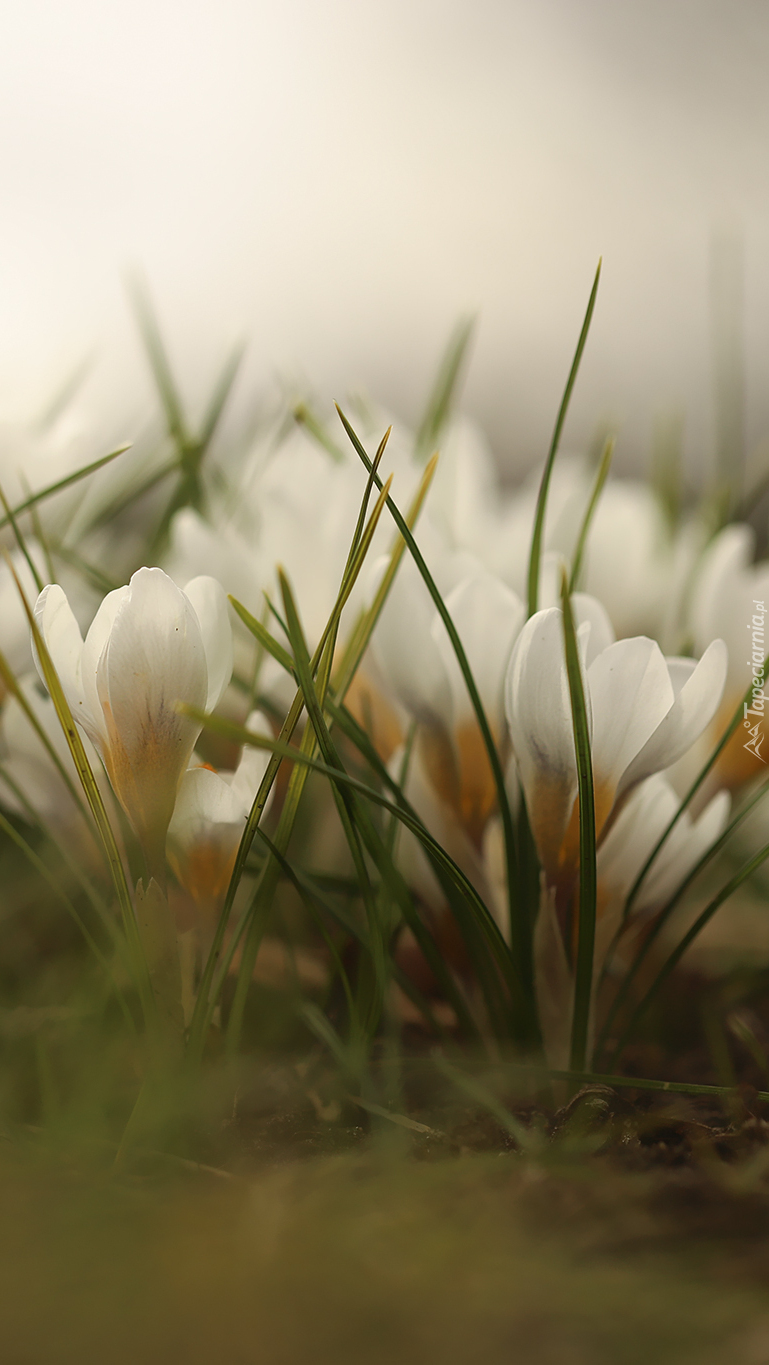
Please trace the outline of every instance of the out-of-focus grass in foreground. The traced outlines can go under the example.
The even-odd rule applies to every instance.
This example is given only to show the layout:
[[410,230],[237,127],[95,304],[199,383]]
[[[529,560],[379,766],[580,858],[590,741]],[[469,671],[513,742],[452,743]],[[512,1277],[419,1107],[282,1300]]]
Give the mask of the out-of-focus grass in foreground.
[[151,1169],[119,1182],[10,1153],[0,1163],[3,1234],[0,1240],[0,1337],[6,1365],[44,1365],[197,1362],[349,1363],[522,1361],[530,1365],[663,1362],[756,1365],[769,1359],[769,1304],[764,1287],[769,1263],[769,1221],[764,1199],[736,1194],[700,1178],[671,1182],[669,1174],[630,1175],[576,1168],[535,1170],[504,1156],[408,1163],[371,1150],[272,1166],[247,1179],[223,1180],[202,1172],[174,1179]]

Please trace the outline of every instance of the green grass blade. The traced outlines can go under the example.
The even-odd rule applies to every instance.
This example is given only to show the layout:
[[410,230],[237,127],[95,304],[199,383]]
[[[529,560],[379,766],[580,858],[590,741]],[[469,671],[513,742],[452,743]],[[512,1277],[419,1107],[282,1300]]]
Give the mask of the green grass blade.
[[528,616],[533,615],[537,611],[538,601],[539,579],[545,516],[551,475],[571,397],[592,319],[600,279],[602,260],[599,261],[586,312],[576,350],[562,399],[542,477],[537,502],[529,561],[527,594]]
[[[670,1081],[587,1071],[549,1069],[545,1067],[527,1064],[511,1063],[505,1066],[511,1074],[552,1080],[565,1081],[572,1087],[598,1084],[618,1089],[626,1088],[660,1093],[679,1094],[717,1098],[734,1098],[735,1090],[726,1086]],[[757,1092],[756,1098],[762,1103],[769,1103],[769,1092]]]
[[372,470],[369,472],[364,493],[343,576],[343,580],[351,570],[364,530],[369,503],[374,486],[374,480],[377,473],[392,430],[391,425],[386,431],[378,447],[373,463]]
[[437,1070],[472,1101],[488,1111],[504,1131],[511,1136],[523,1152],[531,1151],[539,1146],[536,1133],[529,1130],[518,1120],[509,1111],[486,1086],[475,1077],[456,1067],[438,1053],[434,1053],[432,1059]]
[[175,457],[167,460],[151,474],[147,475],[138,485],[117,495],[95,513],[90,522],[91,528],[97,528],[111,523],[131,506],[149,493],[166,479],[178,471],[178,463]]
[[81,814],[87,820],[86,807],[80,794],[75,786],[60,757],[23,693],[4,655],[0,652],[0,676],[6,688],[17,701],[56,769]]
[[10,524],[18,547],[29,569],[38,592],[42,592],[44,585],[38,570],[29,552],[25,539],[20,530],[12,509],[10,508],[2,487],[0,487],[0,498],[7,520]]
[[337,465],[346,463],[344,453],[341,449],[333,440],[325,427],[322,423],[306,404],[300,402],[294,410],[294,418],[297,423],[305,427],[316,442],[332,459]]
[[242,363],[246,348],[244,342],[235,347],[228,358],[216,383],[202,422],[198,437],[198,445],[203,452],[207,450],[216,432]]
[[578,927],[570,1063],[574,1070],[584,1070],[586,1061],[592,992],[597,894],[596,833],[593,777],[588,718],[576,632],[566,577],[564,572],[561,593],[566,664],[569,687],[577,766],[579,811],[579,880]]
[[163,406],[169,432],[179,449],[189,444],[190,437],[179,395],[146,284],[137,275],[128,278],[127,287],[152,374]]
[[291,656],[259,620],[252,615],[231,593],[228,598],[235,611],[262,648],[268,653],[290,674],[295,677],[294,663]]
[[609,472],[616,442],[615,436],[610,436],[605,442],[590,499],[583,518],[574,554],[569,586],[570,593],[574,593],[579,581],[589,529]]
[[[35,493],[30,494],[12,509],[13,516],[17,518],[32,507],[38,505],[50,497],[85,478],[111,462],[131,447],[125,445],[53,483]],[[0,520],[0,530],[9,524],[9,518],[6,514]]]
[[[352,631],[338,667],[334,673],[334,688],[337,699],[343,699],[357,671],[385,603],[406,548],[405,542],[399,534],[390,554],[390,559],[371,606],[362,612]],[[409,509],[406,522],[410,530],[414,528],[428,491],[437,466],[437,455],[428,462],[416,495]]]
[[102,570],[85,559],[70,547],[60,544],[52,545],[52,552],[63,562],[77,571],[94,587],[102,593],[106,594],[121,586],[113,579],[107,576]]

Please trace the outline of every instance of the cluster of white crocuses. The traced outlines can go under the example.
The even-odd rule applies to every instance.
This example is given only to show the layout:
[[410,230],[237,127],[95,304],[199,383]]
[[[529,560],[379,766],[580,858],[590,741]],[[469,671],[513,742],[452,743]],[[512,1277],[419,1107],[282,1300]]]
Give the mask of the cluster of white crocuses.
[[[235,500],[211,505],[209,518],[185,508],[175,517],[166,569],[144,567],[100,605],[84,638],[63,587],[50,584],[37,599],[36,618],[74,716],[99,759],[145,857],[147,872],[163,882],[169,861],[178,882],[207,914],[221,902],[247,815],[266,765],[264,752],[247,748],[235,772],[217,773],[194,755],[201,728],[178,705],[209,713],[223,698],[234,664],[227,591],[262,617],[265,591],[275,596],[274,565],[282,561],[294,586],[308,640],[315,645],[335,600],[366,476],[357,460],[333,456],[300,427],[287,440],[253,454]],[[745,687],[745,630],[751,601],[769,598],[768,573],[752,565],[748,528],[728,527],[705,550],[706,532],[693,518],[672,530],[652,492],[643,485],[618,480],[607,484],[590,528],[574,603],[592,744],[598,847],[598,917],[595,954],[596,981],[619,928],[628,891],[679,802],[667,771],[716,737]],[[502,495],[483,441],[464,423],[447,430],[437,475],[418,526],[418,538],[464,646],[504,769],[513,806],[523,795],[542,871],[535,946],[539,1004],[550,1055],[562,1061],[570,1010],[578,856],[577,771],[559,599],[560,570],[573,556],[593,474],[584,462],[562,459],[552,479],[536,613],[527,620],[523,600],[537,480],[512,495]],[[395,776],[405,775],[405,791],[428,827],[482,892],[505,933],[509,932],[496,787],[473,708],[449,638],[413,562],[405,555],[348,700]],[[730,790],[757,773],[757,759],[735,741],[713,778],[708,801],[681,817],[634,899],[636,913],[660,906],[724,826]],[[0,800],[19,813],[39,807],[42,822],[62,827],[53,771],[16,700],[4,707]],[[397,855],[415,890],[436,915],[445,907],[440,889],[416,841],[402,832]],[[395,431],[387,450],[397,500],[405,511],[422,475],[408,434]],[[339,636],[378,582],[393,530],[385,515]],[[289,676],[267,658],[258,682],[273,704],[284,704]],[[22,691],[43,730],[54,735],[52,706],[25,680]],[[21,623],[8,611],[4,653]],[[245,673],[254,641],[239,634]],[[246,725],[270,735],[268,723],[254,712]],[[69,759],[60,740],[54,741],[65,770]],[[675,650],[693,645],[695,657],[678,657]],[[11,661],[23,673],[22,649]],[[214,568],[222,584],[199,571]]]

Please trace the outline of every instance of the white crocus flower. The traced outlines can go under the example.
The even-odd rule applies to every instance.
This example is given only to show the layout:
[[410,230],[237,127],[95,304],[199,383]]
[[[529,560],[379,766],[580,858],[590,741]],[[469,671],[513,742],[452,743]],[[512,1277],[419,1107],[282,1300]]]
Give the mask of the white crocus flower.
[[[747,525],[732,525],[725,528],[711,543],[702,559],[692,593],[690,616],[695,649],[698,653],[715,634],[723,636],[728,650],[728,666],[723,704],[716,716],[707,736],[707,744],[697,756],[699,767],[720,736],[749,685],[756,687],[748,714],[723,751],[708,782],[707,793],[721,785],[733,790],[751,779],[766,775],[764,764],[769,756],[769,746],[763,742],[768,731],[765,719],[767,690],[763,683],[763,660],[769,652],[769,563],[754,564],[755,535]],[[694,774],[683,775],[684,782]]]
[[[595,627],[585,623],[579,626],[594,777],[597,834],[599,841],[609,819],[634,787],[645,778],[671,765],[687,751],[715,715],[726,675],[726,648],[722,640],[713,641],[698,662],[687,658],[664,658],[657,643],[644,637],[622,640],[598,649]],[[561,610],[553,608],[535,614],[522,630],[511,659],[506,685],[506,704],[511,736],[535,840],[548,883],[570,895],[578,848],[577,774]]]
[[179,702],[210,711],[216,706],[229,682],[232,669],[232,640],[226,598],[217,580],[199,576],[181,591],[161,569],[144,567],[134,574],[129,584],[106,595],[84,640],[65,594],[58,585],[48,585],[38,599],[34,612],[74,717],[98,750],[113,788],[143,848],[150,875],[163,878],[165,838],[181,779],[202,726],[176,710]]
[[[404,564],[395,580],[374,635],[373,650],[379,678],[395,700],[419,723],[418,757],[440,800],[452,811],[456,822],[479,848],[484,827],[495,804],[495,790],[488,759],[472,705],[446,629],[412,564]],[[461,640],[496,742],[504,742],[503,681],[508,660],[525,614],[518,596],[465,553],[445,557],[437,571],[446,605]],[[453,577],[456,584],[446,591]]]
[[[235,772],[218,772],[204,764],[191,766],[183,775],[168,833],[168,857],[179,882],[203,911],[211,911],[225,890],[230,877],[244,826],[269,760],[269,754],[263,750],[245,747]],[[272,739],[273,732],[261,713],[253,712],[244,724],[251,731]]]

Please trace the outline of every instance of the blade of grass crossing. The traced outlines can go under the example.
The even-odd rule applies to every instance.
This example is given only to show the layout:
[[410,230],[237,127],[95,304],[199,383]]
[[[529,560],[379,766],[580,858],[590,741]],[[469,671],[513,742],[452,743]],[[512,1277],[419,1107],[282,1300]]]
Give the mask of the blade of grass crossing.
[[[32,507],[38,505],[50,497],[87,477],[112,461],[130,448],[126,445],[121,447],[37,492],[30,495],[12,509],[12,515],[17,518]],[[0,519],[0,530],[10,523],[10,518],[7,514]]]
[[207,409],[204,415],[198,438],[198,445],[204,453],[212,441],[238,374],[245,352],[245,343],[237,345],[228,358],[216,383]]
[[[406,548],[406,543],[399,534],[391,551],[389,561],[370,608],[362,612],[351,634],[338,668],[334,674],[334,688],[337,699],[343,699],[356,673],[369,642],[374,628],[384,605]],[[437,467],[437,454],[428,462],[416,495],[409,509],[406,522],[410,530],[414,528]]]
[[236,612],[247,628],[264,650],[268,653],[291,675],[295,677],[295,672],[292,656],[280,644],[261,622],[250,613],[231,593],[228,599]]
[[570,1059],[571,1068],[584,1071],[586,1061],[592,993],[597,893],[596,836],[593,776],[587,711],[576,632],[566,577],[564,572],[561,591],[565,652],[577,765],[579,813],[579,879],[578,928]]
[[7,520],[10,524],[19,549],[29,569],[38,592],[42,592],[44,585],[38,570],[27,547],[25,539],[19,529],[17,521],[3,491],[0,486],[0,498]]
[[180,399],[169,360],[146,285],[140,278],[135,276],[126,283],[153,376],[164,408],[168,430],[180,450],[187,445],[190,439]]
[[557,417],[541,481],[536,508],[529,560],[527,591],[528,616],[537,612],[540,568],[545,516],[551,475],[571,397],[590,327],[600,279],[602,262],[599,260],[586,312],[577,346]]
[[579,533],[574,555],[569,586],[569,592],[574,593],[578,585],[590,526],[609,472],[616,442],[615,437],[610,436],[604,446],[591,495]]

